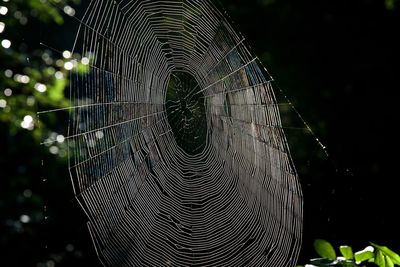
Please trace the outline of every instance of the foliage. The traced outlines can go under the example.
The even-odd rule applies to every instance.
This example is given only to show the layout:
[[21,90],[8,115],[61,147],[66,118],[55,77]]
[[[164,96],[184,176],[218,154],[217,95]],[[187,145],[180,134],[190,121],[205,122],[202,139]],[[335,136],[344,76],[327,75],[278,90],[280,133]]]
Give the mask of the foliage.
[[[314,249],[321,258],[310,259],[310,264],[306,264],[305,267],[320,267],[335,266],[352,267],[372,265],[382,267],[387,267],[400,266],[400,256],[385,246],[382,246],[372,243],[363,250],[353,253],[352,247],[344,245],[339,247],[339,250],[342,256],[337,256],[333,246],[328,241],[320,239],[314,240]],[[302,265],[297,267],[303,267]]]
[[398,0],[385,0],[385,5],[388,10],[393,10],[397,7],[398,3]]
[[[65,227],[52,219],[58,211],[55,207],[60,196],[66,199],[70,199],[67,188],[68,176],[59,170],[65,169],[67,150],[64,134],[65,130],[60,125],[59,121],[67,118],[68,112],[61,112],[56,115],[37,116],[38,111],[65,107],[69,106],[69,101],[65,96],[70,71],[84,72],[88,60],[81,62],[79,55],[65,51],[62,55],[42,46],[40,33],[46,23],[50,28],[63,24],[66,14],[72,15],[75,11],[71,5],[77,4],[78,0],[52,1],[60,5],[61,9],[45,0],[14,0],[0,2],[0,130],[1,148],[0,161],[1,170],[0,193],[0,246],[3,266],[49,266],[67,264],[76,265],[69,258],[78,260],[82,255],[79,246],[67,243],[46,249],[52,241],[52,228]],[[39,144],[47,139],[57,140],[46,145]],[[45,166],[46,174],[42,171]],[[55,238],[62,238],[61,234]]]

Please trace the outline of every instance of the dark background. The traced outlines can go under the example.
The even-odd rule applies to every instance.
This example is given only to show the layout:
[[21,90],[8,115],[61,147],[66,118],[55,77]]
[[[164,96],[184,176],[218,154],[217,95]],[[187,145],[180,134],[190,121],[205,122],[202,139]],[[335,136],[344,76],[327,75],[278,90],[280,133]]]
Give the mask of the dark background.
[[[326,157],[313,136],[302,131],[286,130],[304,192],[304,238],[301,262],[312,255],[312,241],[316,238],[323,238],[332,241],[334,245],[348,244],[360,249],[371,241],[388,245],[400,252],[400,241],[399,222],[396,216],[398,209],[398,192],[397,181],[399,177],[397,170],[398,133],[396,129],[398,122],[397,97],[400,55],[400,42],[397,34],[400,24],[399,9],[389,10],[383,1],[277,1],[255,1],[245,5],[239,1],[224,1],[226,7],[238,27],[277,81],[284,92],[291,100],[325,146],[330,156]],[[288,118],[284,115],[284,126],[302,125],[292,111]]]
[[[223,0],[221,4],[275,79],[283,92],[276,91],[277,99],[283,103],[286,95],[313,129],[315,136],[304,130],[285,129],[304,192],[304,241],[299,263],[305,263],[308,258],[316,256],[312,248],[314,238],[325,238],[336,246],[347,244],[359,250],[367,246],[369,241],[388,246],[396,251],[400,252],[400,235],[398,219],[398,139],[397,126],[398,122],[397,97],[400,55],[399,27],[400,23],[399,2],[379,0],[339,0],[333,1],[265,0],[231,1]],[[48,266],[54,263],[58,266],[99,266],[85,223],[85,217],[74,200],[66,168],[66,162],[51,155],[41,146],[32,146],[34,139],[29,132],[12,131],[9,122],[0,121],[2,178],[0,192],[1,246],[0,253],[4,266]],[[30,24],[39,31],[26,30],[20,33],[12,33],[17,42],[24,42],[33,47],[44,48],[38,45],[38,39],[59,50],[70,49],[77,29],[76,21],[66,17],[64,26]],[[19,219],[21,212],[29,213],[40,209],[42,216],[50,216],[48,220],[41,219],[24,226],[22,231],[14,231],[8,222]],[[283,108],[283,126],[304,128],[302,122],[293,110]],[[21,192],[30,187],[37,201],[19,202]],[[11,63],[4,60],[5,56],[0,57],[1,70],[8,68]],[[317,136],[327,148],[327,157],[316,140]],[[67,244],[73,244],[74,250],[66,249]],[[54,58],[61,56],[53,49]],[[14,90],[22,95],[26,92]],[[43,158],[44,168],[40,163]]]

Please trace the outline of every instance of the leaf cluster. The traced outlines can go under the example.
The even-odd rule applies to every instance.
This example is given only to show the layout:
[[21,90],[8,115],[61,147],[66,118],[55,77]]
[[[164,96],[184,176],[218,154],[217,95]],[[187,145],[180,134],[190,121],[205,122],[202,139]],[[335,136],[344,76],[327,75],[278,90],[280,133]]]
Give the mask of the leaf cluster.
[[381,246],[371,242],[369,246],[360,251],[354,253],[352,247],[345,245],[340,246],[339,249],[341,255],[338,256],[335,249],[328,241],[321,239],[314,240],[314,248],[320,258],[311,259],[309,264],[303,266],[299,265],[298,267],[325,267],[332,266],[355,267],[375,266],[384,267],[389,267],[400,266],[400,256],[386,246]]

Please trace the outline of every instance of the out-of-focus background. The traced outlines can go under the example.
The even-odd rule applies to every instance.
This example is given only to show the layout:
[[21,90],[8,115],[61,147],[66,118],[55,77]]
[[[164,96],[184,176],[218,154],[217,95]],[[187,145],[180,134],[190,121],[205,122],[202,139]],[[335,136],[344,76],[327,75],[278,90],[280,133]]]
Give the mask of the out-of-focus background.
[[[295,0],[221,0],[221,4],[283,90],[275,92],[279,101],[286,102],[284,95],[289,98],[326,148],[330,156],[326,155],[312,134],[302,129],[304,125],[292,109],[282,108],[283,121],[304,192],[304,239],[300,262],[314,256],[312,241],[316,238],[324,238],[336,245],[347,244],[361,250],[370,241],[391,247],[394,251],[400,252],[400,232],[398,228],[398,158],[399,144],[397,131],[398,117],[397,103],[400,56],[399,28],[400,24],[400,0],[323,0],[317,1]],[[78,24],[73,16],[80,18],[88,1],[70,0],[54,0],[54,6],[44,0],[0,0],[0,247],[0,266],[100,266],[87,229],[85,216],[74,199],[67,169],[67,154],[65,139],[67,112],[36,115],[38,111],[68,107],[68,76],[71,71],[86,72],[88,60],[85,55],[70,55]],[[71,58],[78,59],[76,64],[71,63]],[[58,143],[46,143],[54,138]]]

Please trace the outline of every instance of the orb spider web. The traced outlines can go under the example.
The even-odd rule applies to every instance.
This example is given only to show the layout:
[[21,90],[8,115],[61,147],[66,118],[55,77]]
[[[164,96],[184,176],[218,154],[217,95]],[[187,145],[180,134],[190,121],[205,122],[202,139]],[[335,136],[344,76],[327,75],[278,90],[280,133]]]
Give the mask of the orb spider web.
[[70,154],[69,170],[76,198],[87,216],[89,228],[100,260],[106,266],[294,266],[300,249],[302,228],[302,194],[281,122],[272,78],[246,43],[245,38],[235,30],[226,13],[219,11],[210,0],[188,0],[92,0],[82,18],[76,18],[79,28],[72,51],[86,56],[90,60],[86,74],[71,73],[70,98],[71,104],[67,139]]

